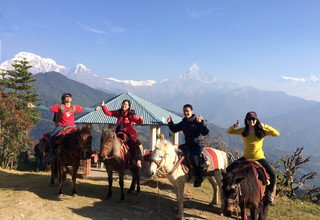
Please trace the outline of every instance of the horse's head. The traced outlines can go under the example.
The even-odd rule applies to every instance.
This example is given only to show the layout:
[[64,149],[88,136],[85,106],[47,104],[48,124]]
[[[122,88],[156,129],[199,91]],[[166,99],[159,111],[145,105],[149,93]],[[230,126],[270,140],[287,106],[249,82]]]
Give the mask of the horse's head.
[[92,153],[92,148],[91,150],[92,144],[92,140],[91,131],[92,127],[88,125],[86,126],[85,126],[78,128],[77,133],[78,131],[78,146],[83,152],[86,157],[90,157]]
[[172,166],[174,161],[176,156],[177,156],[176,151],[175,153],[176,148],[172,143],[166,140],[157,140],[155,147],[151,154],[151,162],[149,174],[151,176],[155,175],[159,169],[165,169],[163,170],[170,169]]
[[102,162],[103,161],[112,155],[118,154],[115,151],[116,146],[117,144],[121,146],[122,144],[118,138],[115,132],[109,129],[103,129],[102,132],[100,140],[100,149],[99,158]]
[[231,213],[237,208],[239,203],[239,199],[241,195],[241,188],[240,183],[244,178],[245,177],[241,173],[233,172],[229,172],[231,173],[224,174],[222,182],[223,182],[222,188],[224,199],[224,214],[231,217]]

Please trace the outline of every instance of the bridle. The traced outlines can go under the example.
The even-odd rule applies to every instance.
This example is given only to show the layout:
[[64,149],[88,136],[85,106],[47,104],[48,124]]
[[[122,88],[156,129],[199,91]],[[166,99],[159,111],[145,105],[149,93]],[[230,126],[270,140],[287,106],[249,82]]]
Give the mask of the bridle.
[[[226,200],[228,205],[229,204],[236,206],[236,219],[238,220],[239,218],[239,206],[240,196],[242,195],[240,183],[234,185],[235,187],[234,186],[235,192],[235,196],[236,194],[235,198],[227,198]],[[228,185],[227,190],[231,190],[229,189],[233,187],[231,186],[230,188]]]
[[[150,160],[153,162],[157,165],[157,172],[158,172],[162,175],[169,175],[173,174],[176,170],[182,163],[185,158],[184,156],[183,156],[179,158],[177,154],[175,154],[175,158],[173,162],[173,167],[170,172],[166,172],[163,166],[164,166],[165,160],[165,155],[159,160],[157,160],[153,158]],[[161,149],[156,149],[159,150]]]

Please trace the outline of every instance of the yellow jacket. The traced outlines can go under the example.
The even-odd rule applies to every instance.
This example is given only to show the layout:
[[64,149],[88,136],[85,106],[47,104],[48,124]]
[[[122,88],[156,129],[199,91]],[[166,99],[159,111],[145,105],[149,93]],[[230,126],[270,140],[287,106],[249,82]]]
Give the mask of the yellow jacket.
[[[261,138],[256,137],[254,131],[249,133],[247,137],[242,137],[242,132],[244,131],[244,127],[237,129],[232,125],[227,130],[227,134],[232,134],[241,135],[244,145],[244,158],[249,159],[257,160],[262,159],[266,158],[262,149],[264,138],[265,137]],[[270,126],[266,124],[264,124],[263,129],[265,132],[266,136],[272,136],[276,137],[280,135],[280,134],[277,130]]]

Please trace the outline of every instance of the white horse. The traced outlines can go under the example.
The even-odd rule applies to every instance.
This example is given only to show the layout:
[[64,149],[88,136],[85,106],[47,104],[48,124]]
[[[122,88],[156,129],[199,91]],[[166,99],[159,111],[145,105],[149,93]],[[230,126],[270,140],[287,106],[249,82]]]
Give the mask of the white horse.
[[[172,184],[177,197],[178,207],[178,211],[177,218],[183,218],[184,214],[184,209],[183,205],[185,184],[188,179],[188,175],[182,164],[181,165],[183,159],[179,158],[177,151],[177,146],[166,140],[158,140],[156,143],[155,149],[152,151],[150,171],[150,175],[155,175],[159,171],[166,174],[169,180]],[[223,200],[223,198],[221,195],[222,179],[222,175],[221,171],[226,169],[228,164],[227,159],[227,154],[224,152],[216,149],[210,148],[205,148],[203,152],[207,159],[207,166],[208,164],[207,174],[212,174],[208,176],[204,176],[209,180],[213,188],[213,196],[209,206],[217,205],[219,202],[219,196]],[[217,194],[219,190],[220,196]],[[223,205],[223,201],[220,204]]]

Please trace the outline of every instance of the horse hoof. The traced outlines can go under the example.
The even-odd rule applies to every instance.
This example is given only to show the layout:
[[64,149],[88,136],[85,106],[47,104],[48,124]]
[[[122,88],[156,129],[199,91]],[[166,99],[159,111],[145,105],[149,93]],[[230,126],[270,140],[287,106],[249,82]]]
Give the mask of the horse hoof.
[[73,192],[72,195],[73,197],[77,197],[78,196],[77,192]]
[[125,195],[121,195],[121,199],[119,200],[124,201],[125,199]]
[[138,195],[141,191],[140,189],[137,189],[137,190]]

